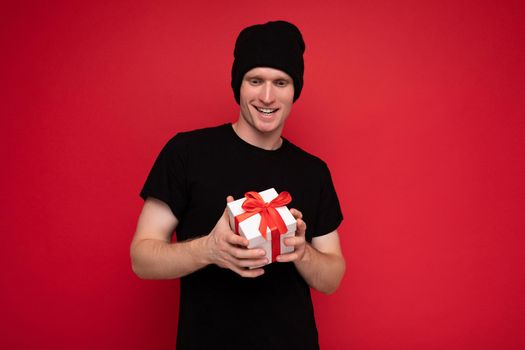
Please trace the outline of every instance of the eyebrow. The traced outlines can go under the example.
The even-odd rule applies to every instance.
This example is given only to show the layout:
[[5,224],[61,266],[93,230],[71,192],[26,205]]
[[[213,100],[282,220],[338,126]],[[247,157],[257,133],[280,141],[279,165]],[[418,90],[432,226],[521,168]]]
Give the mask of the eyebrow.
[[[245,79],[253,79],[266,80],[258,74],[250,75],[247,74]],[[283,75],[273,79],[270,80],[274,81],[279,80],[291,81],[289,78]]]

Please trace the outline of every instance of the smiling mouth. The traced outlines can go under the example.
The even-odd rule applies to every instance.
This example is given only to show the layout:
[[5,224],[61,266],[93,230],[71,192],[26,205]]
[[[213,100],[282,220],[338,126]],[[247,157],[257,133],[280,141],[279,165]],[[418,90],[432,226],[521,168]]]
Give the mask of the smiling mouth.
[[279,110],[279,108],[265,108],[261,107],[253,106],[256,110],[266,116],[270,116],[273,113]]

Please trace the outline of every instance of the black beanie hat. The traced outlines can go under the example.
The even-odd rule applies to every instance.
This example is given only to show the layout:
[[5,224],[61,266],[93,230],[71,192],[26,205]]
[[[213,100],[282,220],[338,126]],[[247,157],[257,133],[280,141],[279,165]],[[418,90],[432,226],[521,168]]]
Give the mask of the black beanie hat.
[[305,45],[301,33],[297,27],[289,22],[281,21],[274,21],[245,28],[240,33],[235,44],[231,84],[237,104],[240,102],[240,89],[245,73],[256,67],[268,67],[278,69],[284,71],[293,79],[294,87],[294,103],[300,95],[303,85],[303,79],[304,67],[303,54],[305,50]]

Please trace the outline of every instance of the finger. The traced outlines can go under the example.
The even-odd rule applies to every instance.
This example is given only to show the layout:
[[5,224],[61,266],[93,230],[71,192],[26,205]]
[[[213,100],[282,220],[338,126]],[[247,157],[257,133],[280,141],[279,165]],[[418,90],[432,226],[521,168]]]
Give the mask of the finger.
[[265,256],[264,258],[256,259],[237,259],[237,261],[236,266],[242,268],[258,268],[262,266],[266,265],[270,262],[268,260]]
[[290,211],[292,215],[293,215],[296,220],[298,219],[302,219],[303,216],[301,212],[298,210],[294,208],[291,208]]
[[291,262],[297,260],[299,256],[298,253],[294,252],[292,253],[290,253],[279,255],[276,257],[277,262]]
[[241,236],[236,234],[232,232],[232,233],[226,236],[225,241],[231,245],[236,245],[244,247],[247,247],[249,243],[249,241],[245,238]]
[[226,207],[219,221],[221,222],[222,228],[224,228],[224,230],[229,230],[231,235],[235,235],[235,233],[232,229],[230,225],[230,215],[227,207]]
[[297,236],[293,237],[290,237],[285,239],[284,242],[286,246],[297,246],[303,244],[305,244],[305,240],[304,236]]
[[265,265],[269,262],[267,258],[266,257],[255,259],[240,259],[236,258],[233,256],[229,255],[225,255],[224,258],[228,263],[228,266],[234,266],[241,269],[246,268],[250,268],[260,267]]
[[[226,207],[225,210],[223,214],[223,217],[226,217],[226,220],[227,218],[229,223],[229,215],[228,210]],[[233,197],[229,195],[228,197],[227,195],[226,202],[229,203],[231,202],[235,200],[234,199]]]
[[224,211],[221,219],[227,223],[229,227],[230,224],[229,223],[230,218],[229,220],[229,213],[227,207],[224,210]]
[[245,269],[239,268],[235,266],[231,266],[230,269],[241,276],[247,278],[255,278],[260,276],[264,273],[264,269],[260,268],[252,269]]
[[299,236],[304,236],[305,232],[307,227],[305,222],[301,219],[297,219],[296,231],[296,235]]
[[238,248],[234,246],[232,246],[228,249],[228,253],[232,256],[238,259],[258,259],[265,258],[266,252],[262,249],[254,249]]

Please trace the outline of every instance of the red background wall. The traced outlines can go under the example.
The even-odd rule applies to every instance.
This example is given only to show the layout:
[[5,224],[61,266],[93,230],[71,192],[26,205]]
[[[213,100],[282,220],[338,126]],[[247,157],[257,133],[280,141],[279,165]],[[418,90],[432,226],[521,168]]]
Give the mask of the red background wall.
[[1,48],[1,187],[0,296],[1,309],[0,342],[1,349],[171,349],[175,343],[178,303],[178,281],[141,281],[130,272],[129,245],[142,203],[137,195],[160,148],[176,132],[235,120],[238,112],[228,83],[235,37],[244,26],[281,17],[300,25],[307,43],[305,87],[285,131],[285,137],[329,162],[346,217],[340,229],[348,269],[340,289],[332,297],[313,292],[323,349],[523,349],[525,345],[524,207],[525,57],[525,7],[523,1],[278,1],[250,2],[233,0],[220,2],[186,1],[12,2],[3,5],[0,24]]

